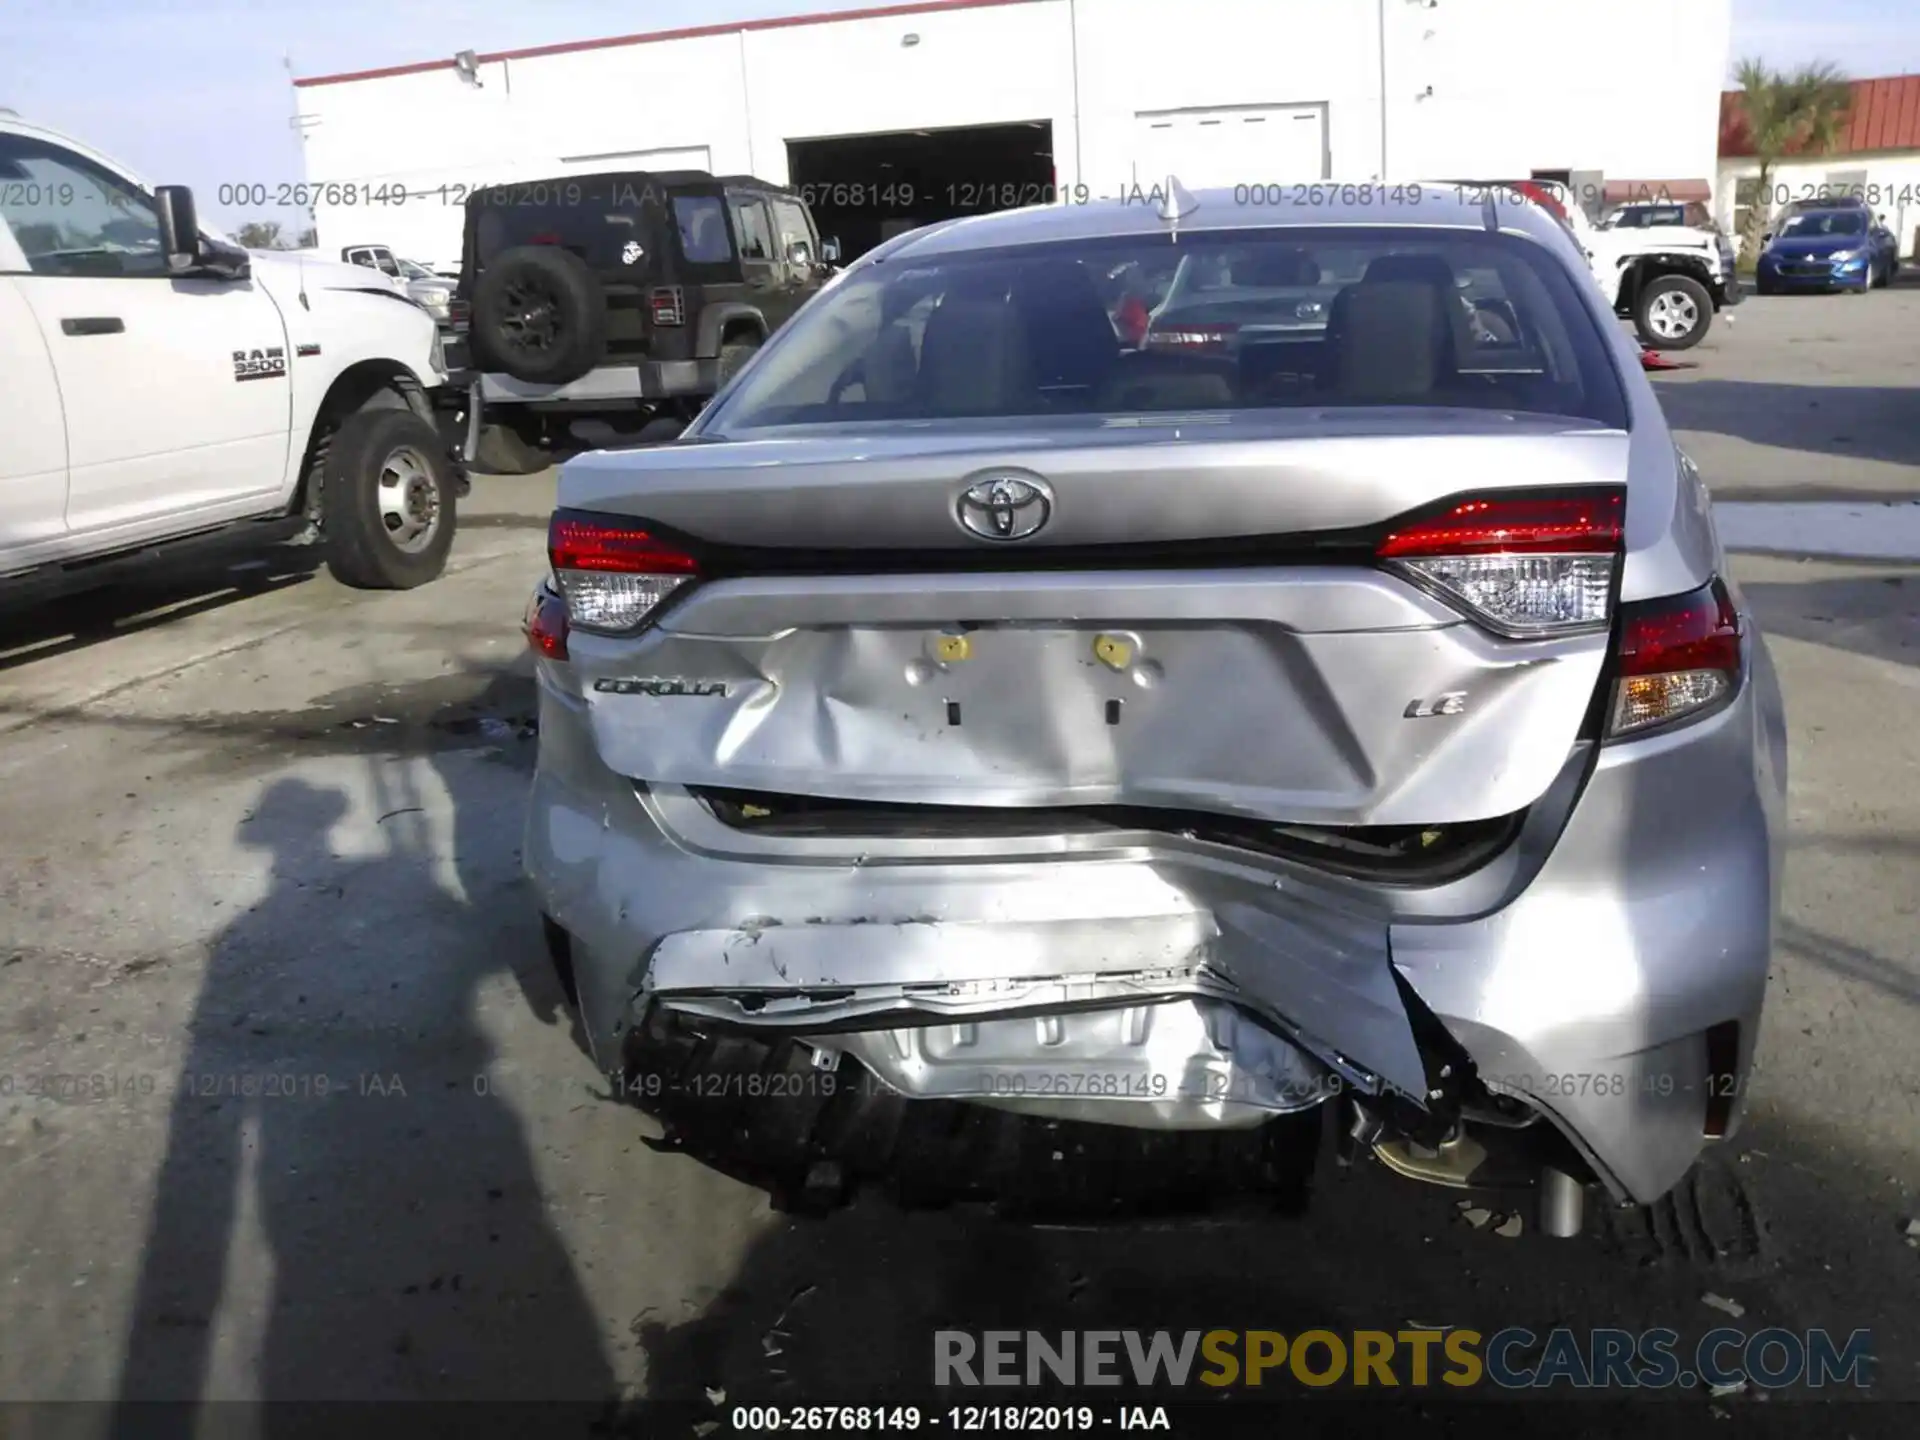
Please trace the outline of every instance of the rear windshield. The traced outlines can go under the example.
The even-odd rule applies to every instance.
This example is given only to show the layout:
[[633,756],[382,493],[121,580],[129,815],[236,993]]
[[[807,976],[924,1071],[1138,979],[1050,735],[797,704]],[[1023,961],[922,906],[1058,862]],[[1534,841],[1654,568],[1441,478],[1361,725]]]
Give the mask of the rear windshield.
[[1670,206],[1651,206],[1630,208],[1618,212],[1612,221],[1613,228],[1645,228],[1688,225],[1691,220],[1684,206],[1674,205]]
[[1864,232],[1864,216],[1856,212],[1816,213],[1795,215],[1786,221],[1780,233],[1787,236],[1856,235]]
[[915,259],[911,254],[858,268],[822,294],[787,326],[704,427],[709,433],[809,424],[954,418],[1398,406],[1437,406],[1566,416],[1624,429],[1625,397],[1600,328],[1563,262],[1534,242],[1484,232],[1300,228],[1072,242]]
[[583,176],[565,179],[505,185],[475,192],[467,202],[477,264],[483,268],[502,251],[526,245],[552,245],[574,253],[596,270],[627,266],[629,242],[640,246],[640,259],[650,244],[645,209],[660,202],[661,192],[641,176]]

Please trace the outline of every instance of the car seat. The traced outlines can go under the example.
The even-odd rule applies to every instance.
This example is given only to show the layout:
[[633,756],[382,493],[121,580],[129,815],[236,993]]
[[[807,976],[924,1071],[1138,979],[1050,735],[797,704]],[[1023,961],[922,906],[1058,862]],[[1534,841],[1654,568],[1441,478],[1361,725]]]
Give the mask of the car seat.
[[1370,263],[1360,282],[1345,287],[1335,298],[1329,317],[1322,385],[1349,403],[1448,404],[1458,396],[1458,362],[1464,318],[1452,269],[1440,255],[1383,255]]

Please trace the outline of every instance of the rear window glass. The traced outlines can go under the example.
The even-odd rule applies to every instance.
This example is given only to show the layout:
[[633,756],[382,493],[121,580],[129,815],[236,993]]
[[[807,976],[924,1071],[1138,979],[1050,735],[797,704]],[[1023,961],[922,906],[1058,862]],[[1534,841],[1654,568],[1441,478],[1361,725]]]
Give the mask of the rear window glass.
[[467,201],[478,263],[483,267],[504,250],[530,245],[551,245],[570,251],[597,270],[625,265],[623,254],[631,241],[647,247],[646,207],[658,203],[658,192],[643,177],[583,176],[578,178],[505,185],[477,192]]
[[915,259],[911,253],[851,271],[790,323],[704,427],[711,433],[806,424],[951,418],[1396,406],[1423,406],[1560,415],[1625,428],[1625,397],[1600,325],[1564,264],[1534,242],[1481,232],[1348,229],[1194,233],[1168,238],[1084,241]]
[[682,253],[689,262],[697,264],[723,263],[731,259],[732,251],[723,204],[717,196],[679,195],[673,199],[673,209]]
[[1620,211],[1614,222],[1616,228],[1645,228],[1686,225],[1691,221],[1684,206],[1674,205],[1670,206],[1648,206],[1632,208]]

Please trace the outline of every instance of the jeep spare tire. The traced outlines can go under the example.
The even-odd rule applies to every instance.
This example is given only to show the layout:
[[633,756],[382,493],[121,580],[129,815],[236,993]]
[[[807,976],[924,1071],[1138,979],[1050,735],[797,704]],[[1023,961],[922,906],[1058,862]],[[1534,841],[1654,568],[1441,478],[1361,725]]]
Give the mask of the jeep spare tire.
[[601,282],[578,256],[554,246],[525,246],[505,250],[490,262],[475,288],[469,331],[480,366],[531,384],[564,385],[588,373],[601,361],[606,345],[606,311]]

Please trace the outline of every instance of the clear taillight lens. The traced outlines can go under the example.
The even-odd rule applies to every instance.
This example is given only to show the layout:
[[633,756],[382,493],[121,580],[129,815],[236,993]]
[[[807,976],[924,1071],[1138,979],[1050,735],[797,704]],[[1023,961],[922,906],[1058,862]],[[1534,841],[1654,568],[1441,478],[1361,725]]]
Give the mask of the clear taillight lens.
[[1744,660],[1740,618],[1729,594],[1717,578],[1702,589],[1680,596],[1635,603],[1623,610],[1616,662],[1616,676],[1607,729],[1609,738],[1637,734],[1684,719],[1701,718],[1719,708],[1738,690]]
[[1601,626],[1608,622],[1623,541],[1624,491],[1618,487],[1594,487],[1586,490],[1522,497],[1484,497],[1449,502],[1442,510],[1394,528],[1376,547],[1376,559],[1453,603],[1493,630],[1524,637]]
[[644,529],[618,519],[563,511],[554,514],[549,530],[549,555],[553,577],[566,603],[569,622],[572,628],[617,632],[631,631],[642,623],[670,594],[698,578],[698,563],[692,555]]

